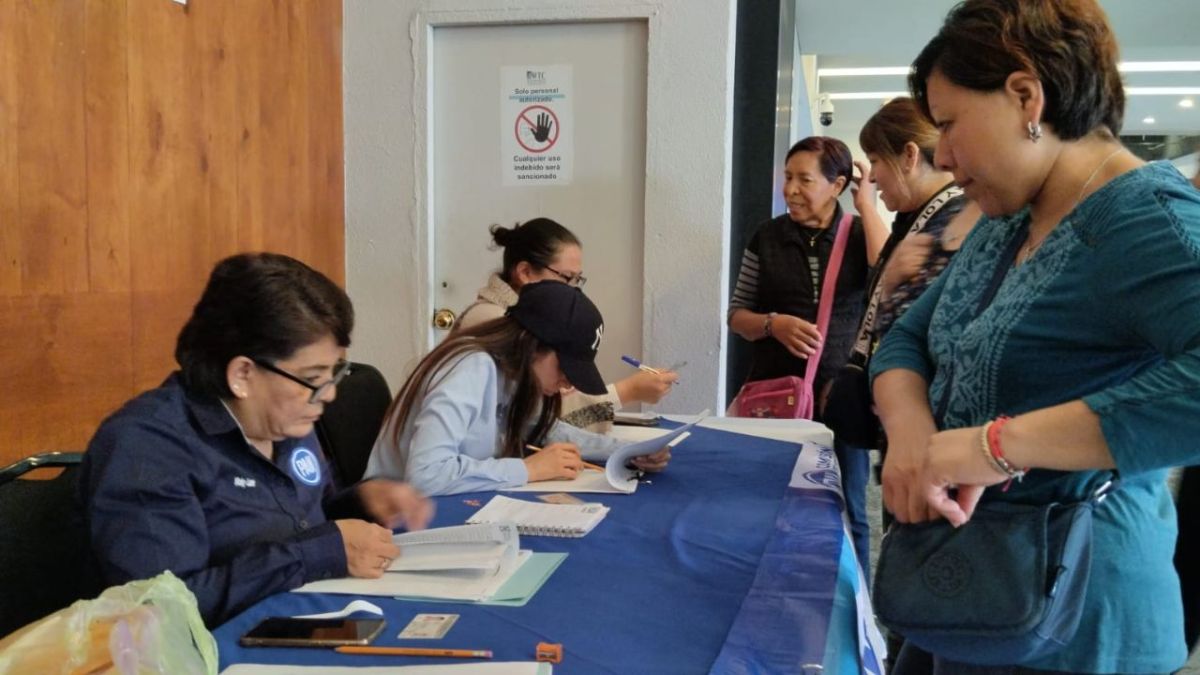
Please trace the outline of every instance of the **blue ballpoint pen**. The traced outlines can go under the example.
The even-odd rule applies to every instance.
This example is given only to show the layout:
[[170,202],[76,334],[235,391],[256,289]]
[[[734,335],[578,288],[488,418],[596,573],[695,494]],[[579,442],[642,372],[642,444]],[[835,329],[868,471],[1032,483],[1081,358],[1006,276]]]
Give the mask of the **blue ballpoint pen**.
[[661,371],[643,364],[639,360],[627,355],[622,355],[621,360],[638,369],[647,372],[655,374],[661,374]]

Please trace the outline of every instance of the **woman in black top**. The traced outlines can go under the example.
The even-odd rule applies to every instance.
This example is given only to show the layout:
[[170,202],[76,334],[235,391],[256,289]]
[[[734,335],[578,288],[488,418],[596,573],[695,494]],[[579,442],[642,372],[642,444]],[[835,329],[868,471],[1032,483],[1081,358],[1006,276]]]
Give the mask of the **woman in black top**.
[[[874,209],[874,185],[852,177],[853,164],[848,147],[840,141],[825,137],[809,137],[798,142],[790,149],[785,162],[783,193],[789,211],[761,225],[745,250],[730,309],[729,324],[733,332],[754,343],[750,381],[793,375],[804,377],[808,357],[822,349],[813,389],[818,421],[831,380],[848,359],[864,307],[864,296],[870,271],[889,232]],[[867,568],[869,529],[864,498],[870,465],[865,451],[834,441],[842,479],[842,489],[860,563]],[[855,207],[863,217],[850,220],[851,229],[838,275],[827,335],[821,335],[816,325],[821,289],[843,211],[836,198],[853,182],[859,187],[854,193]],[[864,164],[859,166],[861,176],[868,173]]]
[[[854,218],[837,282],[828,335],[821,336],[816,325],[820,291],[842,213],[837,197],[855,180],[850,151],[842,141],[826,137],[808,137],[794,144],[785,162],[783,193],[789,211],[760,225],[745,250],[730,306],[729,325],[736,334],[754,343],[750,381],[805,374],[807,358],[825,342],[813,390],[821,401],[825,385],[847,359],[863,308],[863,297],[870,269],[889,233],[873,208],[858,208],[867,219]],[[874,203],[874,191],[869,182],[854,194],[856,206]]]

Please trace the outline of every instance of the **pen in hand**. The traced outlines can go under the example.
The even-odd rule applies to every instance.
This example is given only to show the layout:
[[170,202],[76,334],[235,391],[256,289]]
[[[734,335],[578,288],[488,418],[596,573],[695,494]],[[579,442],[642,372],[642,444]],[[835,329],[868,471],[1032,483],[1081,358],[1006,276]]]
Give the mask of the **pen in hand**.
[[621,360],[634,367],[642,371],[654,374],[661,374],[662,371],[652,367],[645,365],[637,359],[627,355],[621,356]]
[[[606,468],[584,461],[581,462],[583,468],[598,471],[604,472]],[[526,448],[534,452],[541,452],[544,448],[530,444],[526,444]]]
[[[621,360],[641,371],[657,375],[661,375],[665,373],[677,372],[682,368],[687,365],[687,361],[681,361],[665,370],[662,370],[645,365],[639,360],[627,355],[622,355]],[[672,386],[680,384],[680,379],[669,384]]]

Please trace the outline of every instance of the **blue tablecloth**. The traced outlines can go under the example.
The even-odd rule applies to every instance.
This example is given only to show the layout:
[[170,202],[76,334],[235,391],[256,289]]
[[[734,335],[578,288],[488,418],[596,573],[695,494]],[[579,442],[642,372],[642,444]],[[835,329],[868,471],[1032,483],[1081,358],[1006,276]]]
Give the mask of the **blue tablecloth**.
[[[800,632],[824,625],[828,635],[809,636],[816,663],[827,663],[826,674],[857,660],[853,587],[854,558],[830,518],[840,521],[837,503],[822,497],[813,502],[788,486],[800,445],[698,427],[676,450],[669,470],[646,480],[633,495],[585,495],[613,508],[606,518],[585,538],[522,537],[522,548],[570,554],[526,607],[506,607],[371,599],[383,608],[389,624],[375,645],[492,649],[497,660],[532,660],[536,642],[561,642],[564,647],[564,663],[556,670],[567,673],[706,673],[713,667],[729,636],[738,637],[740,672],[770,672],[743,658],[752,645],[801,640]],[[264,617],[296,615],[341,609],[350,596],[287,593],[269,597],[216,630],[222,667],[241,662],[320,665],[402,665],[447,662],[435,659],[347,656],[321,649],[242,648],[236,639]],[[771,581],[775,572],[758,573],[767,544],[796,548],[806,525],[806,509],[818,515],[826,534],[815,555],[826,559],[819,572],[802,581],[808,588],[792,590],[818,598],[798,624],[795,616],[781,616],[767,634],[758,634],[758,623],[738,615],[756,611],[747,592]],[[442,640],[397,640],[397,635],[416,613],[460,613],[459,621]],[[469,499],[485,504],[491,493],[438,497],[436,526],[460,524],[479,507],[466,504]]]

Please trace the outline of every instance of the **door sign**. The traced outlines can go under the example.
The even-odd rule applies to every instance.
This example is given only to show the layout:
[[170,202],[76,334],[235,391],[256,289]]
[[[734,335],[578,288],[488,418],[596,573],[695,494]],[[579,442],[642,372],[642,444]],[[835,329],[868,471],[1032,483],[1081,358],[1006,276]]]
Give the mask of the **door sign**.
[[571,65],[546,66],[505,66],[501,68],[501,169],[504,186],[566,185],[571,183],[574,159],[573,143],[574,121],[571,96],[573,74]]

